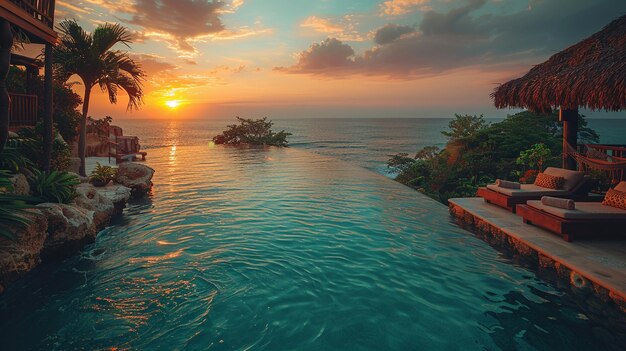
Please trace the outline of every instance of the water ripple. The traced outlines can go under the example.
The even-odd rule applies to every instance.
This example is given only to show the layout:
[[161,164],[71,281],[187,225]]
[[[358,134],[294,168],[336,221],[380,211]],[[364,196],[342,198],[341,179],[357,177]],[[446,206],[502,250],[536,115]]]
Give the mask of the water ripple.
[[181,147],[150,151],[150,165],[157,169],[153,197],[130,204],[120,222],[104,231],[83,254],[56,265],[46,265],[11,288],[0,300],[0,333],[8,350],[50,350],[117,349],[148,350],[296,349],[300,350],[391,349],[490,349],[610,349],[615,346],[593,338],[592,323],[571,306],[566,297],[525,270],[512,265],[484,243],[452,224],[445,207],[384,177],[331,158],[292,149],[215,147]]

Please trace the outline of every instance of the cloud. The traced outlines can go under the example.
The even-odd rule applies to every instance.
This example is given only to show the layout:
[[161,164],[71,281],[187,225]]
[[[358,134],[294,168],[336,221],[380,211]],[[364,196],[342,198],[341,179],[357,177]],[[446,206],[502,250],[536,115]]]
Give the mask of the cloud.
[[374,42],[379,45],[382,45],[390,43],[398,39],[404,35],[415,33],[415,28],[411,26],[405,26],[393,24],[387,24],[376,31],[374,35]]
[[355,53],[353,49],[348,45],[343,43],[337,39],[327,39],[320,43],[315,43],[307,50],[299,54],[298,63],[290,68],[278,67],[274,70],[298,73],[304,73],[327,72],[330,70],[341,70],[352,67],[354,63],[353,57]]
[[128,23],[143,27],[148,32],[156,33],[171,44],[179,51],[185,53],[195,53],[195,49],[190,43],[190,39],[220,32],[225,29],[220,17],[220,13],[223,3],[218,1],[180,0],[137,0],[134,5],[134,13]]
[[489,13],[490,7],[485,6],[487,0],[468,0],[462,5],[445,12],[428,11],[424,13],[422,21],[415,28],[391,24],[378,28],[373,37],[376,45],[358,54],[348,45],[337,39],[330,39],[320,44],[314,44],[298,56],[298,62],[290,67],[277,69],[284,72],[336,76],[355,74],[388,76],[406,79],[411,79],[455,69],[476,68],[484,70],[524,68],[544,60],[550,55],[571,45],[599,30],[618,15],[626,12],[626,2],[573,0],[532,1],[530,8],[506,14],[496,11]]
[[356,29],[356,24],[353,15],[346,15],[338,20],[333,20],[316,16],[310,16],[303,21],[300,25],[300,27],[310,29],[318,33],[331,34],[337,39],[345,41],[363,41],[364,39],[358,32]]
[[390,0],[388,1],[384,1],[380,6],[380,10],[381,14],[387,15],[394,16],[405,14],[418,10],[427,11],[432,9],[428,4],[431,0]]

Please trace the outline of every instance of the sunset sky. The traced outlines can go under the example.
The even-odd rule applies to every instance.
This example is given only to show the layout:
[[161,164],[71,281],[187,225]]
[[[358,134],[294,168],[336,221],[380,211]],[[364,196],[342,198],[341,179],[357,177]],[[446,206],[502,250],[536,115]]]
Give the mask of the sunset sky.
[[125,113],[126,99],[123,95],[117,106],[111,106],[103,94],[94,95],[91,113],[95,118],[110,114],[115,118],[228,118],[234,116],[282,118],[295,117],[450,117],[454,113],[483,113],[487,116],[505,116],[508,111],[495,111],[489,95],[495,86],[524,73],[534,64],[592,34],[626,11],[626,1],[606,0],[425,0],[233,0],[218,1],[196,0],[57,0],[56,23],[65,18],[75,18],[89,31],[102,22],[118,22],[130,28],[136,38],[130,50],[148,74],[145,90],[145,104],[139,112]]

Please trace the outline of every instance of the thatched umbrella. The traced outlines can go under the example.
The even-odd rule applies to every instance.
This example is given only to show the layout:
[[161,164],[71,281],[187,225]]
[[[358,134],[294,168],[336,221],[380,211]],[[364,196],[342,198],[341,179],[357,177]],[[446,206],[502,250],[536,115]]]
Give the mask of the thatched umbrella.
[[588,38],[552,56],[549,60],[534,67],[524,76],[501,85],[492,94],[496,108],[525,108],[535,112],[549,112],[556,108],[560,109],[560,119],[563,123],[564,149],[564,167],[575,168],[573,160],[567,161],[566,144],[576,146],[578,126],[577,122],[578,108],[582,107],[595,110],[617,111],[626,109],[626,15],[618,18],[601,30]]

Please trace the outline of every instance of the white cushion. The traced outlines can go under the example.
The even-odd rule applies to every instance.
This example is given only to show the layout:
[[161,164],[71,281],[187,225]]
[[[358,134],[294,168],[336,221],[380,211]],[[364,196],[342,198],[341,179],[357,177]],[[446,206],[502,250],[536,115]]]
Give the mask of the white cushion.
[[505,195],[513,197],[520,196],[530,197],[553,196],[564,196],[571,195],[571,193],[567,191],[558,189],[551,189],[542,187],[532,184],[521,184],[520,189],[515,189],[498,187],[494,183],[486,186],[489,189]]
[[626,219],[626,210],[624,210],[608,206],[602,204],[597,202],[576,202],[576,209],[572,210],[553,207],[544,205],[539,200],[532,200],[527,202],[527,205],[537,209],[564,219],[596,219],[600,220],[607,219]]
[[548,167],[543,173],[557,177],[561,177],[565,178],[565,182],[563,186],[563,190],[570,191],[574,190],[580,183],[584,179],[585,173],[581,171],[576,171],[559,168],[552,167]]

